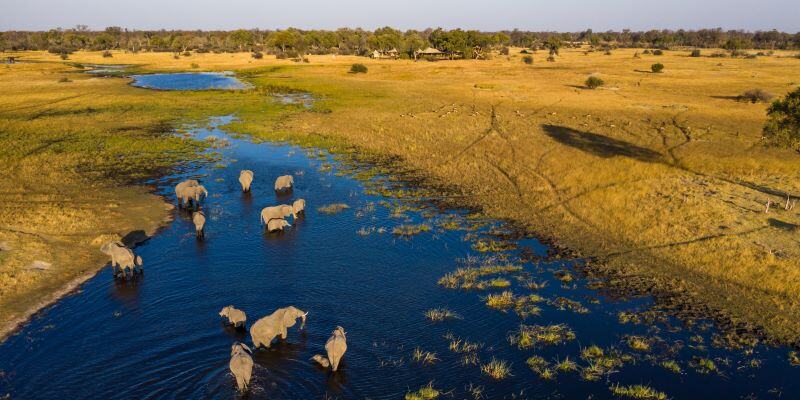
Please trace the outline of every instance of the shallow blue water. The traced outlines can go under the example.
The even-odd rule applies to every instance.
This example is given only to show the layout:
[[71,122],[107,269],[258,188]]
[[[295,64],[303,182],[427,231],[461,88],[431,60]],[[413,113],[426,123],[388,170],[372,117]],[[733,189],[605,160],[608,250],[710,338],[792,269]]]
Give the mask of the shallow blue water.
[[174,73],[152,74],[132,75],[133,80],[132,85],[138,87],[163,90],[205,90],[214,89],[218,90],[243,89],[248,86],[233,76],[223,73],[218,73],[204,72],[202,73]]
[[[560,296],[582,302],[591,312],[578,314],[543,303],[541,315],[527,318],[526,324],[566,323],[578,338],[564,345],[520,350],[508,343],[507,336],[523,322],[515,313],[487,309],[481,296],[501,290],[467,291],[443,289],[436,279],[460,266],[456,259],[480,255],[471,248],[470,232],[434,230],[405,240],[390,234],[392,226],[427,221],[434,225],[444,214],[406,213],[408,220],[393,217],[379,201],[397,201],[364,193],[365,185],[347,176],[336,176],[337,169],[321,173],[319,166],[332,160],[311,158],[302,149],[286,145],[258,144],[229,138],[231,146],[221,150],[223,169],[210,165],[161,181],[159,191],[171,200],[173,183],[188,177],[199,177],[212,195],[203,204],[208,219],[206,239],[196,240],[189,214],[175,210],[175,220],[157,235],[134,250],[145,260],[145,275],[135,283],[115,283],[107,267],[75,293],[44,312],[0,346],[0,399],[7,393],[13,399],[181,399],[237,397],[234,380],[227,370],[232,341],[251,342],[248,334],[223,327],[217,313],[229,303],[247,312],[250,324],[281,306],[293,305],[310,312],[305,331],[290,330],[287,341],[256,353],[257,366],[250,398],[290,399],[329,398],[397,399],[430,382],[456,399],[471,398],[467,388],[482,387],[483,398],[612,398],[609,385],[648,384],[675,399],[706,398],[741,398],[752,393],[759,398],[797,398],[800,373],[786,362],[787,349],[756,347],[753,354],[714,348],[709,344],[713,330],[667,329],[668,325],[636,326],[619,324],[617,312],[648,307],[650,299],[616,300],[588,288],[584,279],[563,287],[553,276],[553,270],[570,269],[573,261],[519,262],[536,280],[550,283],[537,292],[550,300]],[[567,356],[585,366],[579,356],[580,348],[594,344],[630,352],[623,342],[626,334],[657,335],[668,345],[686,344],[669,358],[678,360],[685,372],[681,376],[667,371],[641,355],[614,374],[595,382],[582,381],[576,372],[560,374],[554,381],[541,380],[524,362],[536,353],[549,361]],[[282,235],[264,234],[259,223],[260,208],[302,197],[308,201],[307,215]],[[477,352],[482,364],[494,357],[510,362],[513,375],[499,382],[483,375],[477,365],[461,365],[461,355],[449,351],[446,333],[485,345]],[[318,369],[307,360],[323,350],[326,339],[337,324],[347,329],[348,349],[340,371],[334,374]],[[693,355],[714,359],[724,376],[700,374],[688,366]],[[276,176],[293,173],[297,185],[291,195],[277,198],[271,187]],[[423,314],[430,308],[447,306],[464,318],[438,323],[429,322]],[[252,194],[242,195],[237,180],[241,168],[256,171]],[[437,353],[438,362],[424,367],[411,359],[412,350],[417,347]],[[198,137],[227,135],[215,127],[230,120],[220,117],[208,128],[193,129]],[[332,203],[347,203],[351,208],[335,215],[321,214],[316,207]],[[542,257],[547,249],[534,239],[523,239],[518,244]],[[518,294],[532,293],[513,279],[511,290]],[[703,338],[706,350],[689,339],[696,334]],[[750,359],[762,360],[761,368],[749,368]],[[356,232],[361,228],[372,233],[364,237]],[[371,228],[388,228],[385,234]],[[661,356],[659,348],[648,354]],[[443,213],[465,215],[457,210]]]

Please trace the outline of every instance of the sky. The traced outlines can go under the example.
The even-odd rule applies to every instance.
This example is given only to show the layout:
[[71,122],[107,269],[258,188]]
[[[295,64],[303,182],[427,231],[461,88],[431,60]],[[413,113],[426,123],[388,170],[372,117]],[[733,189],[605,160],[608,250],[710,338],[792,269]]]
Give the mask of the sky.
[[108,26],[118,26],[130,29],[178,29],[229,30],[242,28],[279,29],[290,27],[305,29],[333,29],[344,27],[371,29],[384,26],[391,26],[399,29],[452,28],[476,29],[487,31],[518,29],[536,31],[581,31],[590,28],[597,32],[609,30],[691,29],[720,27],[724,29],[763,30],[776,29],[790,33],[800,32],[800,0],[660,0],[391,0],[170,0],[0,0],[0,30],[45,30],[58,27],[69,28],[79,24],[88,25],[90,29],[102,29]]

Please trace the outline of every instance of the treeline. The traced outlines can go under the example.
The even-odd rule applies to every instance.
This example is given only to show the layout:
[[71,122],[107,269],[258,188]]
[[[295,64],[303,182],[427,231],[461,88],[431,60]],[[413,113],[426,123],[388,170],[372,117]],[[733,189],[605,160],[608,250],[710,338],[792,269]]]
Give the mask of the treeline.
[[78,50],[112,50],[172,52],[228,52],[245,51],[262,52],[290,56],[301,54],[324,54],[365,55],[372,51],[396,49],[403,55],[412,55],[414,50],[430,46],[443,51],[460,52],[468,57],[484,49],[512,46],[532,48],[548,48],[586,44],[601,47],[642,47],[666,49],[678,47],[745,49],[800,49],[800,33],[791,34],[775,31],[724,31],[720,29],[705,29],[693,31],[652,30],[645,32],[624,31],[595,33],[590,30],[573,33],[514,31],[486,32],[456,29],[452,30],[434,29],[401,31],[388,27],[373,30],[342,28],[334,31],[289,29],[273,31],[267,30],[203,31],[144,31],[110,27],[102,31],[89,31],[85,25],[69,29],[53,29],[45,32],[11,31],[0,32],[0,50],[46,50],[56,53],[68,53]]

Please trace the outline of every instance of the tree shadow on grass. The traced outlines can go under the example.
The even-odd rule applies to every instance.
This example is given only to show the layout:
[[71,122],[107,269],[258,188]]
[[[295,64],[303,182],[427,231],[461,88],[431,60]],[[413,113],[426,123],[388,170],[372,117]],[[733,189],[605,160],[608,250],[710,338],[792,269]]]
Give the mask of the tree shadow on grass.
[[620,156],[632,158],[643,162],[658,163],[664,162],[662,154],[658,152],[623,141],[615,139],[589,132],[582,132],[567,127],[547,124],[542,126],[547,135],[560,143],[597,156],[605,158]]

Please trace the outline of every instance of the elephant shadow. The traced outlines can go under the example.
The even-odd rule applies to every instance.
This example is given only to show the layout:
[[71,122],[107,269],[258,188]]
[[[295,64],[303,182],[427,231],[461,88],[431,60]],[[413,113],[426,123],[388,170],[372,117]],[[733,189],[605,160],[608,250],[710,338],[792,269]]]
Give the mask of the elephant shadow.
[[144,230],[135,230],[128,233],[123,237],[122,236],[121,242],[127,247],[132,248],[136,245],[145,241],[149,239],[149,237]]
[[339,365],[339,369],[335,372],[328,370],[326,385],[328,391],[339,394],[342,392],[342,388],[347,385],[348,381],[346,371],[346,364],[343,359]]
[[292,197],[293,193],[293,189],[289,189],[279,190],[278,192],[276,189],[275,194],[276,200],[279,202],[288,202]]
[[257,364],[270,370],[279,370],[286,369],[281,366],[288,360],[295,360],[300,358],[301,354],[306,347],[306,341],[304,337],[300,343],[290,343],[276,338],[268,349],[262,348],[254,349],[253,358]]
[[233,339],[240,342],[244,343],[247,338],[247,326],[236,327],[223,321],[222,323],[224,333]]

